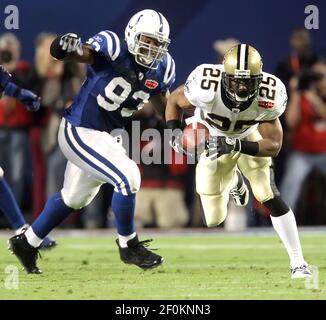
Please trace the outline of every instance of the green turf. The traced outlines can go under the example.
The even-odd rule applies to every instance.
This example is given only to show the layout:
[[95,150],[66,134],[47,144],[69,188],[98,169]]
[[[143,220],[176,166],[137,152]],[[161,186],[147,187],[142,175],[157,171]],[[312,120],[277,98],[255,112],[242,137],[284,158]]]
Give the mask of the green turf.
[[[0,299],[326,299],[326,236],[308,235],[301,236],[306,258],[310,263],[319,267],[319,289],[306,289],[304,280],[290,280],[287,255],[276,236],[241,236],[204,234],[196,236],[192,235],[172,236],[155,236],[155,241],[151,246],[161,248],[158,252],[164,256],[166,260],[163,267],[144,272],[136,267],[122,264],[119,259],[117,250],[113,237],[67,238],[59,238],[59,245],[56,249],[43,253],[39,265],[45,272],[41,275],[28,275],[23,272],[16,260],[6,249],[5,238],[0,237]],[[19,289],[5,289],[6,276],[5,268],[9,265],[19,266]]]

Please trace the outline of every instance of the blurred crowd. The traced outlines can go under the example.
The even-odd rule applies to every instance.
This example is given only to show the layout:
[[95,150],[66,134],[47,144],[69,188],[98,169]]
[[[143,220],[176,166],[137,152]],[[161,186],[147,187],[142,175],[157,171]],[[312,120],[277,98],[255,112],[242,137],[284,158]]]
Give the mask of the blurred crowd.
[[[57,35],[46,32],[39,34],[35,42],[35,55],[33,63],[21,60],[21,46],[18,38],[12,33],[0,34],[0,63],[12,74],[14,82],[20,86],[31,90],[41,97],[42,107],[38,113],[30,113],[15,99],[4,96],[0,101],[0,164],[20,206],[26,214],[27,220],[33,220],[42,210],[47,197],[60,190],[62,186],[66,161],[57,144],[57,133],[62,111],[69,105],[78,91],[85,77],[85,65],[53,60],[49,53],[50,44]],[[284,131],[284,140],[282,152],[274,162],[276,180],[284,199],[295,211],[299,224],[326,224],[326,173],[326,61],[316,53],[308,31],[301,28],[293,30],[289,38],[291,49],[289,56],[279,63],[274,73],[286,84],[289,96],[288,108],[281,119]],[[142,176],[142,187],[137,195],[136,216],[137,225],[145,227],[178,228],[190,226],[197,227],[203,226],[200,202],[195,190],[194,181],[195,165],[180,164],[176,159],[183,156],[172,153],[173,164],[140,164]],[[113,216],[110,211],[110,204],[112,189],[110,185],[104,185],[94,201],[80,213],[73,215],[64,226],[88,228],[110,227],[114,225]],[[230,230],[239,230],[248,226],[269,225],[268,213],[253,199],[245,211],[235,208],[230,202],[230,214],[223,226]],[[148,104],[141,112],[136,114],[134,118],[141,121],[141,129],[155,128],[162,133],[165,121],[156,114]],[[213,47],[217,54],[216,62],[221,63],[224,54],[239,41],[231,38],[214,42]],[[139,148],[162,148],[163,144],[153,139],[146,143],[142,142]],[[7,226],[0,214],[0,227]]]
[[85,76],[85,66],[73,63],[65,63],[55,60],[50,56],[49,49],[52,42],[57,35],[45,32],[39,34],[35,41],[35,53],[33,62],[28,62],[21,59],[21,45],[18,38],[12,33],[5,33],[0,36],[0,62],[11,74],[15,83],[21,87],[32,90],[36,94],[41,97],[41,109],[36,113],[30,113],[15,99],[5,95],[0,101],[0,163],[4,170],[6,178],[13,190],[19,205],[33,219],[41,212],[48,196],[59,190],[62,183],[66,161],[58,147],[57,140],[57,132],[61,117],[61,114],[65,107],[69,105],[78,91]]
[[326,180],[325,176],[326,170],[326,60],[315,52],[309,32],[305,29],[299,28],[292,31],[290,42],[292,54],[279,64],[276,70],[276,75],[286,84],[289,97],[287,108],[282,120],[285,133],[283,147],[283,155],[277,159],[276,165],[279,170],[280,189],[284,199],[296,212],[297,219],[300,224],[326,224],[325,190]]

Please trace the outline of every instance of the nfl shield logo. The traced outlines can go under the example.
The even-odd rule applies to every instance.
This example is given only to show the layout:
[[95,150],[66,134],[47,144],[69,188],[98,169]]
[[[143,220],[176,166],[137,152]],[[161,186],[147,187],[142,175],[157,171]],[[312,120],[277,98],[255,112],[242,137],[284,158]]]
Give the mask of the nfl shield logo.
[[274,107],[274,103],[270,101],[259,101],[258,103],[259,107],[265,108],[266,109],[270,109]]
[[154,89],[157,88],[158,84],[158,82],[154,80],[147,79],[145,82],[145,86],[150,89]]

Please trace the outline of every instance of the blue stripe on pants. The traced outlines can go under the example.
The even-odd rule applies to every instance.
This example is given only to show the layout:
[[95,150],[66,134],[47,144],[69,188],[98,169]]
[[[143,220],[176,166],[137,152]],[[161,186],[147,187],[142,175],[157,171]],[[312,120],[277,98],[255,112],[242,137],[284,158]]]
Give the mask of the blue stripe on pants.
[[120,190],[120,185],[114,178],[101,168],[99,167],[88,159],[78,151],[71,140],[70,140],[67,129],[68,129],[67,120],[65,124],[65,128],[64,132],[67,143],[77,156],[85,162],[94,169],[98,171],[107,177],[116,185],[118,190]]
[[132,194],[129,183],[127,179],[123,174],[122,172],[109,161],[98,153],[83,142],[78,134],[78,133],[75,127],[71,128],[72,133],[78,144],[83,150],[93,156],[119,176],[120,179],[124,182],[126,190],[128,195]]
[[[83,149],[87,153],[91,155],[102,163],[112,171],[118,175],[120,179],[124,182],[126,191],[128,195],[132,194],[129,183],[126,177],[110,162],[102,156],[85,144],[81,139],[75,127],[71,126],[71,132],[79,147]],[[113,181],[118,190],[121,192],[122,188],[120,183],[108,173],[99,167],[90,160],[85,156],[79,152],[72,141],[71,141],[67,132],[67,122],[66,120],[65,131],[65,136],[67,141],[69,145],[73,150],[79,157],[93,168],[100,172],[106,176]]]

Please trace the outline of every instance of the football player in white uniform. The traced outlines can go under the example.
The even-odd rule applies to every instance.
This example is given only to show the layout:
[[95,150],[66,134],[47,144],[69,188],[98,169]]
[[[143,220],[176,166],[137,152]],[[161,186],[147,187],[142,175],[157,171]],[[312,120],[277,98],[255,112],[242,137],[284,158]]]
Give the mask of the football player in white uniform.
[[211,136],[206,145],[206,153],[202,154],[196,168],[196,188],[202,203],[206,225],[212,227],[219,225],[226,219],[227,207],[230,192],[239,205],[246,205],[248,201],[248,191],[243,180],[241,172],[245,175],[249,182],[255,198],[270,210],[272,224],[280,237],[289,255],[292,278],[303,278],[310,277],[311,273],[304,259],[298,234],[295,217],[292,211],[283,201],[274,183],[272,157],[276,157],[282,147],[282,129],[279,118],[286,108],[287,96],[285,85],[274,75],[262,71],[262,59],[257,50],[247,44],[239,44],[227,52],[222,65],[206,64],[198,66],[189,76],[185,84],[176,89],[169,97],[166,112],[167,128],[174,130],[171,143],[176,151],[182,150],[180,139],[181,135],[180,129],[183,109],[196,107],[194,117],[187,119],[187,123],[200,122],[208,128]]

